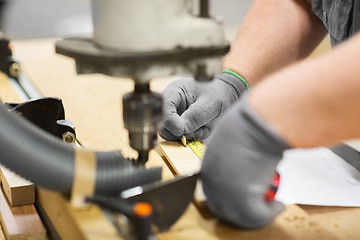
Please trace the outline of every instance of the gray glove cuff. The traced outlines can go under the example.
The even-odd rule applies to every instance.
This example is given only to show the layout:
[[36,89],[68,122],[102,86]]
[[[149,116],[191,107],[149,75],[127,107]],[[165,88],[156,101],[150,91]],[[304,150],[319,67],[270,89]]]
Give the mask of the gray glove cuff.
[[243,82],[238,78],[228,73],[220,73],[215,76],[215,79],[218,79],[223,81],[227,83],[236,91],[238,98],[242,95],[241,94],[247,90],[247,88]]

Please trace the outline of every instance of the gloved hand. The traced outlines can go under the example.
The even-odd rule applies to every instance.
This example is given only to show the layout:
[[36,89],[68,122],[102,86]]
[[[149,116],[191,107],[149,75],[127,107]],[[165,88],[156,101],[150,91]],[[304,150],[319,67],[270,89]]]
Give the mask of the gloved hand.
[[248,94],[245,94],[240,101],[234,104],[218,122],[209,138],[206,142],[207,148],[202,163],[201,174],[204,192],[207,197],[207,204],[212,211],[218,218],[243,228],[257,228],[262,227],[270,223],[278,213],[280,213],[284,208],[282,204],[276,201],[265,201],[264,196],[271,184],[278,163],[281,159],[284,150],[289,148],[286,142],[269,126],[260,118],[248,104]]
[[228,73],[220,73],[215,77],[213,81],[206,83],[197,81],[191,78],[181,79],[172,82],[162,93],[164,101],[164,122],[163,129],[159,131],[160,136],[168,140],[175,140],[180,139],[183,134],[189,139],[196,137],[196,138],[203,139],[207,137],[217,117],[229,106],[247,89],[244,83],[238,78]]

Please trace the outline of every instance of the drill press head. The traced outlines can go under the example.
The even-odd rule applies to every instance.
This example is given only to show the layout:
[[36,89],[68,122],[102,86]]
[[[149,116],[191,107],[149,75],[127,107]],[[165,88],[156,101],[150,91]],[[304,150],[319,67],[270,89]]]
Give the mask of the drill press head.
[[139,152],[139,162],[146,162],[148,153],[154,147],[162,116],[162,103],[161,96],[150,91],[149,85],[150,79],[174,75],[193,76],[199,81],[209,80],[222,69],[222,57],[229,51],[229,43],[225,40],[221,22],[215,20],[209,17],[208,10],[208,0],[200,0],[199,14],[194,14],[194,0],[92,0],[94,32],[89,35],[75,35],[56,42],[56,52],[76,59],[76,70],[80,74],[101,73],[117,77],[131,77],[135,83],[135,91],[123,97],[124,124],[129,133],[130,145]]

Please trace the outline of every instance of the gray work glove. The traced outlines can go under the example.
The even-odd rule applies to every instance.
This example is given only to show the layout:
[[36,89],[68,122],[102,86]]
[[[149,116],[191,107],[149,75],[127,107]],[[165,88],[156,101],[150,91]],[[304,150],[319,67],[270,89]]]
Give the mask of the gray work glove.
[[173,82],[162,92],[164,103],[164,120],[163,129],[159,131],[160,136],[168,140],[175,140],[180,139],[183,134],[189,139],[196,137],[196,138],[203,139],[207,137],[217,117],[241,95],[247,88],[241,80],[231,74],[225,73],[220,73],[210,82],[199,82],[191,78],[180,79]]
[[207,142],[207,149],[204,156],[202,164],[201,174],[204,192],[207,197],[207,204],[212,211],[218,218],[242,228],[257,228],[262,227],[270,223],[284,208],[282,204],[273,200],[268,202],[264,199],[264,195],[268,190],[275,172],[277,164],[281,159],[284,150],[289,148],[286,142],[269,127],[251,108],[248,104],[248,94],[245,94],[240,101],[234,104],[219,121],[215,127]]

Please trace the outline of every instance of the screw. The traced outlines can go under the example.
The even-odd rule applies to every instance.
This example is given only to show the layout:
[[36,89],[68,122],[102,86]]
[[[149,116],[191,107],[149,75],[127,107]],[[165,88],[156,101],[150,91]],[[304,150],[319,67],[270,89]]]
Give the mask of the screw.
[[76,139],[75,134],[72,133],[68,131],[66,132],[62,135],[62,137],[63,141],[67,143],[71,144],[75,143]]
[[9,72],[11,76],[17,78],[15,77],[19,77],[21,70],[20,64],[18,62],[14,62],[10,65],[9,70]]

